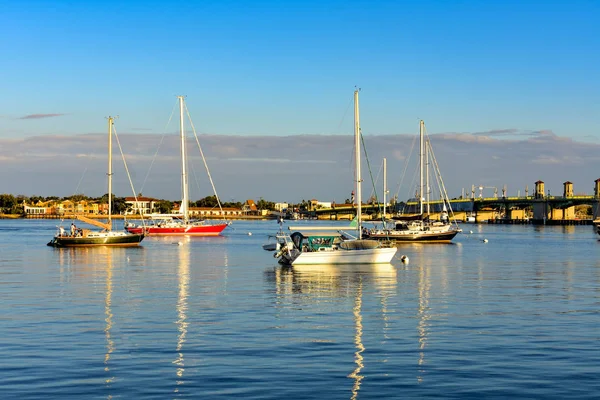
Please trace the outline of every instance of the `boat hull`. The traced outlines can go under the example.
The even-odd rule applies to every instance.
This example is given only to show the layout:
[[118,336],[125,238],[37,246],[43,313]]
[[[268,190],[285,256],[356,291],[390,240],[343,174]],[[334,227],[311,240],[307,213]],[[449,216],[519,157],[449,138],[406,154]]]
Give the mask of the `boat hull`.
[[398,250],[394,248],[377,248],[375,249],[353,250],[337,250],[309,252],[303,252],[298,255],[292,260],[287,262],[293,266],[300,265],[335,264],[389,264]]
[[48,244],[48,246],[57,247],[87,247],[104,246],[125,247],[138,246],[145,236],[142,234],[123,234],[121,235],[103,235],[83,237],[55,236]]
[[398,242],[434,242],[438,243],[445,242],[449,242],[460,232],[455,230],[450,230],[443,232],[429,232],[425,231],[407,232],[403,231],[397,232],[392,231],[387,233],[374,233],[366,236],[371,239]]
[[201,226],[187,225],[164,227],[151,226],[145,227],[138,226],[134,227],[126,227],[126,230],[131,233],[139,234],[143,233],[148,236],[218,236],[229,224],[217,224],[215,225],[203,225]]

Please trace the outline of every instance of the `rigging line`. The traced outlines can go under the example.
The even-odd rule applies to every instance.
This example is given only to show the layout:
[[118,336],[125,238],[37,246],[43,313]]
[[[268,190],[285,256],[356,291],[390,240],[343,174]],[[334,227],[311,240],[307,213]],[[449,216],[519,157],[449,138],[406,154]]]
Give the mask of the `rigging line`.
[[[138,197],[135,191],[133,184],[125,158],[120,142],[119,138],[117,134],[116,129],[113,124],[113,128],[112,131],[116,140],[121,156],[124,166],[130,185],[133,195],[136,204],[140,204],[138,202]],[[143,212],[142,207],[138,207],[140,215],[142,218],[142,223],[145,228],[145,221],[143,217]]]
[[[87,162],[81,176],[73,194],[71,197],[73,197],[78,194],[79,189],[88,170],[89,164],[91,159],[93,155],[93,153],[89,153],[87,157],[86,156]],[[65,221],[64,214],[61,218],[61,224]],[[73,214],[75,214],[75,210],[73,210]]]
[[374,198],[375,196],[375,201],[377,204],[377,208],[380,214],[381,214],[382,211],[377,194],[375,190],[375,186],[373,178],[373,176],[370,164],[367,154],[366,147],[364,141],[364,137],[362,134],[362,129],[361,132],[359,132],[363,150],[367,164],[367,166],[371,180],[372,185],[375,193]]
[[186,112],[191,126],[194,133],[194,137],[196,141],[198,147],[210,182],[214,193],[222,216],[223,216],[223,220],[227,221],[226,220],[223,210],[221,202],[216,190],[207,162],[202,149],[200,145],[196,130],[190,115],[189,110],[186,104],[185,105]]
[[414,152],[414,150],[416,142],[416,137],[413,137],[413,138],[409,154],[404,165],[404,169],[402,173],[400,182],[398,184],[395,196],[398,198],[400,190],[403,184],[406,173],[407,170],[410,163],[410,161]]
[[375,187],[378,182],[383,169],[383,160],[379,167],[379,169],[377,173],[376,178],[374,182],[374,186],[371,192],[369,197],[371,197],[375,194],[377,193],[375,189]]
[[144,188],[149,176],[154,163],[157,157],[160,148],[163,142],[166,135],[166,130],[172,119],[176,109],[177,103],[176,103],[173,108],[172,112],[165,126],[163,135],[162,136],[158,146],[152,160],[148,170],[141,187],[139,192],[143,193]]
[[337,132],[339,133],[341,128],[341,126],[346,118],[346,116],[350,107],[353,103],[354,99],[353,96],[352,96],[349,101],[345,111],[344,112],[341,119],[339,124],[337,128]]
[[439,180],[438,185],[440,187],[440,191],[443,197],[443,201],[448,205],[449,214],[457,226],[455,216],[444,184],[443,181],[437,160],[435,157],[431,144],[428,137],[429,150],[431,155],[435,170],[437,172],[436,178],[437,180],[439,176]]

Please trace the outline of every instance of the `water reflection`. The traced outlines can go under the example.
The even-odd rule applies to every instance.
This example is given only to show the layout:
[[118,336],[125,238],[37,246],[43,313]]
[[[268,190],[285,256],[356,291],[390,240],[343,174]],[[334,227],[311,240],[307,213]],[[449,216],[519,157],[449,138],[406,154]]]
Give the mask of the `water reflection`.
[[[103,362],[104,384],[107,390],[112,389],[112,384],[117,380],[111,368],[111,361],[116,348],[112,333],[114,323],[113,304],[113,284],[115,271],[126,266],[128,267],[139,262],[144,262],[144,253],[143,248],[137,248],[84,247],[80,248],[68,248],[56,249],[61,281],[69,281],[74,278],[85,280],[104,280],[104,329],[105,349]],[[112,398],[112,394],[107,394],[107,398]],[[130,257],[134,258],[132,263]]]
[[112,279],[113,270],[112,259],[112,252],[106,247],[106,278],[105,301],[105,323],[106,323],[104,331],[106,340],[106,352],[104,360],[104,370],[108,376],[105,381],[105,384],[109,387],[114,381],[114,376],[111,375],[110,370],[109,362],[111,355],[115,349],[114,342],[111,335],[111,329],[113,324],[112,303],[113,284]]
[[418,288],[418,296],[419,302],[417,316],[418,322],[417,327],[419,346],[418,371],[417,380],[418,383],[422,383],[423,379],[425,359],[425,347],[427,346],[427,342],[429,330],[429,320],[431,317],[429,303],[431,282],[429,274],[430,272],[428,267],[422,265],[419,269]]
[[365,354],[366,348],[363,341],[364,328],[363,323],[363,303],[366,299],[364,293],[376,292],[380,300],[382,318],[384,322],[383,333],[386,338],[388,326],[387,307],[388,297],[396,293],[397,279],[397,270],[391,263],[382,265],[322,265],[287,267],[277,267],[273,272],[268,274],[275,283],[275,291],[278,303],[282,303],[286,300],[301,295],[302,301],[318,304],[323,295],[328,295],[332,297],[346,297],[350,296],[354,297],[352,309],[354,325],[353,339],[354,345],[354,360],[355,368],[348,374],[348,378],[353,380],[350,399],[357,399],[362,382],[366,377],[361,373],[365,365]]
[[356,347],[355,358],[354,356],[356,367],[348,377],[354,380],[351,399],[353,400],[357,398],[361,382],[364,376],[359,374],[364,366],[363,362],[364,358],[361,354],[365,351],[365,347],[362,342],[362,337],[363,331],[361,310],[362,308],[362,279],[359,280],[357,287],[357,294],[354,303],[353,312],[355,324],[355,335],[354,342]]
[[176,322],[178,333],[176,350],[177,354],[177,358],[172,362],[177,366],[176,373],[177,378],[176,383],[175,393],[179,393],[179,386],[184,383],[183,377],[185,369],[183,347],[186,341],[186,337],[188,330],[187,314],[188,306],[189,287],[190,277],[190,248],[189,250],[190,237],[182,237],[179,243],[177,255],[178,255],[178,297],[176,306],[178,318]]

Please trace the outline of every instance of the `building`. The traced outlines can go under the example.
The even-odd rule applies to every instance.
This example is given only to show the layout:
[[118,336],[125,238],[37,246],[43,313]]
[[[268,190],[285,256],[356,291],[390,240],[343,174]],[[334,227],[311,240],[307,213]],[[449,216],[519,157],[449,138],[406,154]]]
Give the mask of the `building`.
[[275,203],[274,207],[276,211],[283,212],[283,211],[288,209],[289,208],[289,204],[287,203]]
[[248,199],[242,208],[242,212],[245,214],[258,214],[258,209],[253,199]]
[[126,197],[125,201],[128,206],[127,210],[125,213],[126,215],[135,214],[141,214],[145,215],[153,213],[156,205],[160,201],[149,197],[139,196],[137,197]]
[[213,218],[220,217],[218,218],[229,217],[234,217],[243,215],[243,211],[238,208],[225,207],[221,209],[217,208],[209,207],[189,207],[189,216],[193,218],[203,219],[208,218]]

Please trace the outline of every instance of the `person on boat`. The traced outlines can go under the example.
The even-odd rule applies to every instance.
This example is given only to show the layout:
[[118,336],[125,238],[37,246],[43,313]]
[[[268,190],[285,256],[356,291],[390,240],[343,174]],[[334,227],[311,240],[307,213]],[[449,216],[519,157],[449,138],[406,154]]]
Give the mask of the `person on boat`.
[[63,226],[60,226],[59,229],[59,235],[60,237],[65,236],[65,230]]
[[74,238],[76,231],[76,227],[74,223],[72,223],[70,229],[71,233],[71,237],[72,235]]

